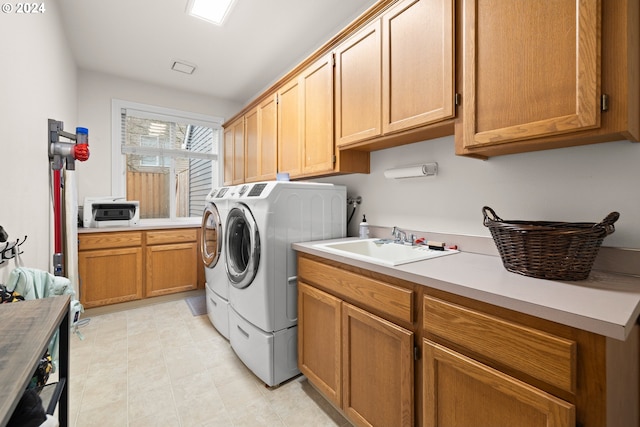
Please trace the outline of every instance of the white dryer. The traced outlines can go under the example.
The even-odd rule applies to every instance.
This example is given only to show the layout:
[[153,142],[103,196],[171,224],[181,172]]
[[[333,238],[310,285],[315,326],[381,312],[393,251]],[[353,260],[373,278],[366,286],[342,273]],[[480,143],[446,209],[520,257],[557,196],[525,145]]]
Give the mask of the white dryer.
[[235,187],[236,191],[230,202],[225,231],[225,251],[226,269],[230,284],[229,291],[229,329],[231,346],[243,362],[261,379],[269,386],[276,385],[298,374],[297,361],[297,263],[295,251],[291,247],[291,243],[344,237],[346,233],[346,186],[316,183],[270,181]]
[[225,270],[224,245],[224,232],[228,210],[228,202],[227,198],[234,187],[222,187],[213,189],[207,196],[201,225],[202,229],[201,252],[205,269],[206,285],[206,297],[207,313],[211,322],[221,335],[229,340],[229,318],[228,313],[229,281]]

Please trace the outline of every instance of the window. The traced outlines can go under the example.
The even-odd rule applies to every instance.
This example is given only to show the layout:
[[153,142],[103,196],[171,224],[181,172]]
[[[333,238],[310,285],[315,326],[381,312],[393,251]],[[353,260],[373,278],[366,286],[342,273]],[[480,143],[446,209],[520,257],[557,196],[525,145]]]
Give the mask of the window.
[[[146,147],[159,148],[159,140],[158,136],[144,135],[140,135],[140,147]],[[160,166],[159,160],[159,156],[142,156],[140,160],[140,166]]]
[[182,217],[201,217],[205,206],[205,198],[209,191],[220,183],[219,153],[222,119],[218,118],[118,100],[112,102],[112,158],[112,191],[114,196],[126,196],[127,200],[136,200],[140,202],[140,219],[174,219]]

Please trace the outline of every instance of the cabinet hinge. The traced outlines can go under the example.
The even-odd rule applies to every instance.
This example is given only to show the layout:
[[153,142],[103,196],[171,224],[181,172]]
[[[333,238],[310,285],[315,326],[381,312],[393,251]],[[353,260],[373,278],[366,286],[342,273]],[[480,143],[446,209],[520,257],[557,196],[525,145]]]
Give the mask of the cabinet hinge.
[[420,351],[418,346],[414,346],[414,360],[420,360]]
[[602,94],[601,97],[601,111],[608,111],[609,107],[609,96],[606,94]]
[[279,97],[277,94],[275,100],[277,106],[279,103]]
[[333,164],[336,164],[337,160],[337,156],[335,154],[334,156],[333,154],[332,159]]
[[336,66],[335,55],[335,53],[332,53],[331,56],[331,66],[334,67]]
[[459,106],[461,105],[461,95],[460,93],[456,93],[454,96],[454,105]]

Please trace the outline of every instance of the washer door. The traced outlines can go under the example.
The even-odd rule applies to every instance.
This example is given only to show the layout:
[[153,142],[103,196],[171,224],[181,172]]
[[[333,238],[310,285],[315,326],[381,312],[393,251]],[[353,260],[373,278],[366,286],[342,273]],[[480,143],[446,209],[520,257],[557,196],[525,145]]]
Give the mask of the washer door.
[[251,284],[257,272],[260,259],[260,237],[256,222],[249,208],[245,205],[240,203],[233,206],[228,215],[225,233],[226,239],[225,257],[227,274],[230,281],[231,285],[237,288],[245,288]]
[[222,251],[223,240],[221,218],[218,210],[215,204],[211,203],[208,203],[204,210],[201,228],[202,232],[201,249],[202,259],[206,268],[212,268],[216,266]]

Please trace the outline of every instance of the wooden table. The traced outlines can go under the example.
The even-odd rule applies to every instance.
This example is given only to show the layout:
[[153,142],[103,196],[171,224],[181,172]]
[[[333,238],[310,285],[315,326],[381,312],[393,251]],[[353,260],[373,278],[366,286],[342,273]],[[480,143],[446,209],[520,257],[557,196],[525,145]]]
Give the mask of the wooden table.
[[6,426],[35,371],[37,365],[55,331],[59,329],[59,354],[57,371],[60,379],[66,379],[66,384],[59,399],[58,414],[60,426],[68,426],[69,345],[69,315],[70,295],[59,296],[0,305],[0,426]]

